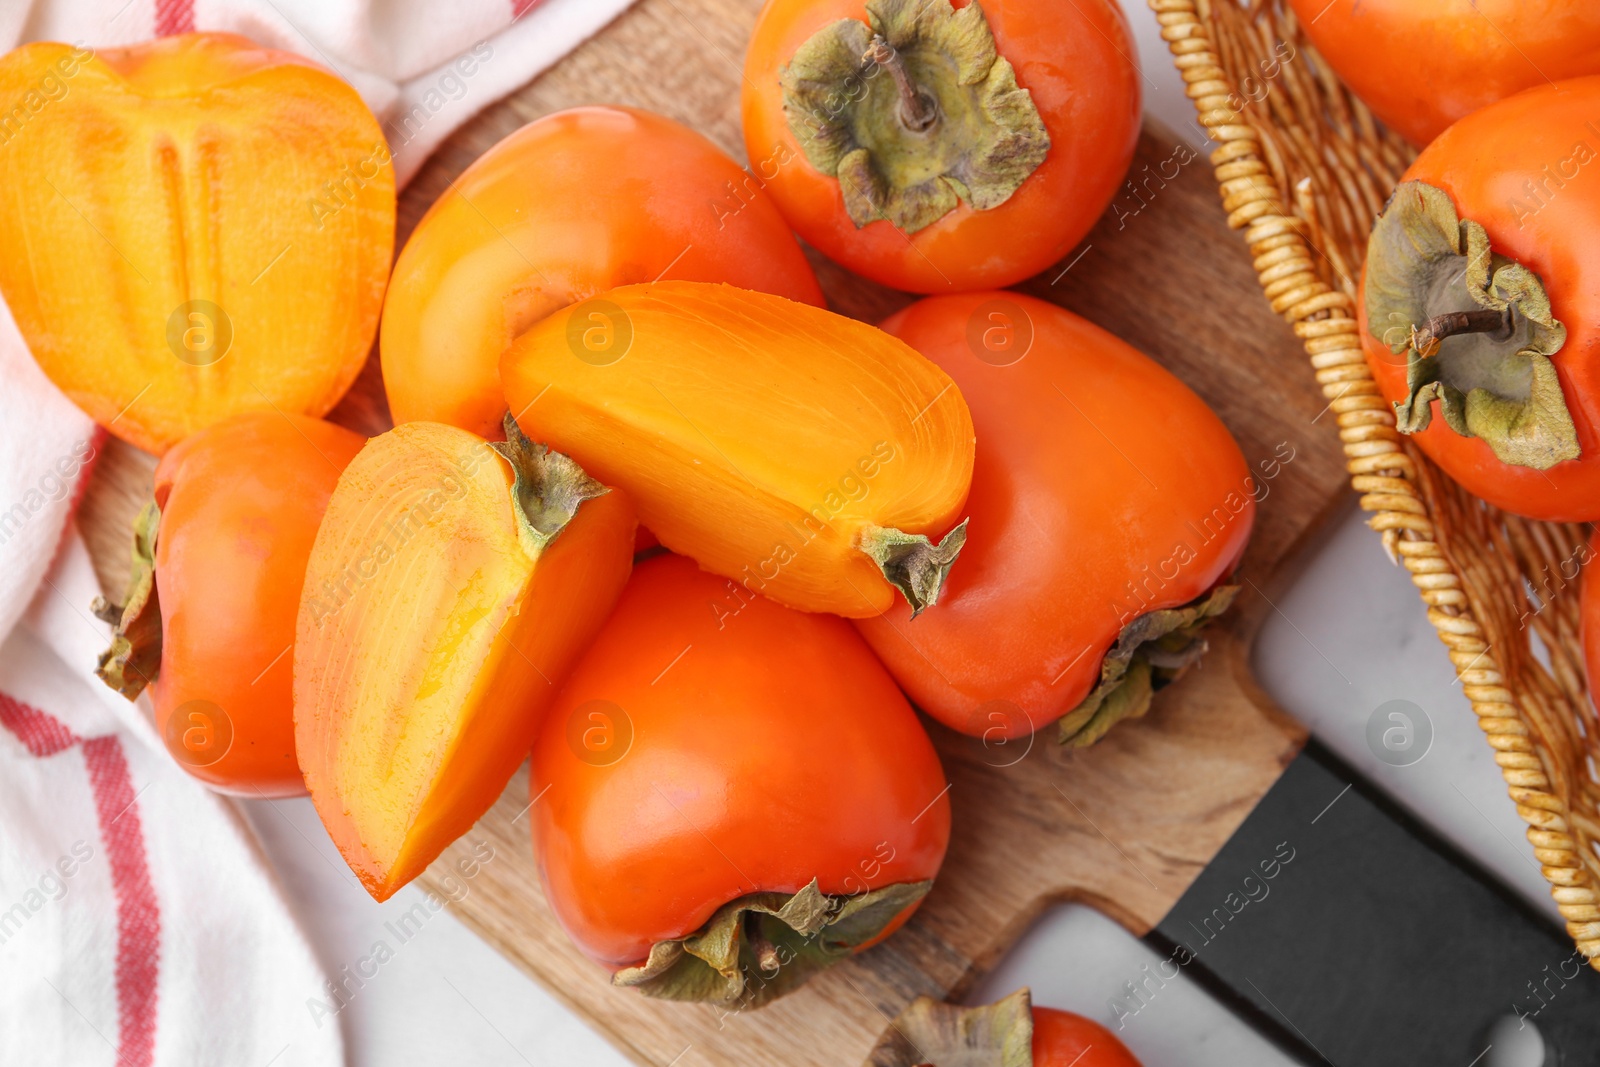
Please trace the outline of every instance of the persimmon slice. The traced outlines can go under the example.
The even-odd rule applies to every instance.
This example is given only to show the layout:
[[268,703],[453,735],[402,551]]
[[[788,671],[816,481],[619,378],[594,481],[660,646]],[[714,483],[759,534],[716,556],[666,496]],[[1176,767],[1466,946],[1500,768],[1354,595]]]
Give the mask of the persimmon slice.
[[341,398],[363,365],[375,334],[393,247],[396,194],[388,150],[376,119],[349,83],[312,62],[232,34],[202,33],[94,52],[59,43],[31,43],[0,58],[0,99],[9,118],[0,133],[0,290],[39,366],[80,408],[119,437],[158,455],[187,435],[246,410],[321,416]]
[[571,455],[604,482],[626,488],[638,505],[641,520],[665,546],[790,607],[854,617],[874,616],[891,607],[898,587],[916,612],[934,603],[966,534],[956,523],[969,491],[974,455],[973,423],[965,401],[949,376],[904,343],[872,326],[780,297],[710,283],[667,282],[623,287],[543,319],[518,338],[501,358],[501,376],[512,412],[527,433]]
[[381,901],[414,877],[493,803],[526,754],[545,707],[576,657],[608,614],[631,570],[635,520],[628,498],[595,482],[571,460],[523,438],[508,420],[508,442],[495,446],[462,429],[434,423],[406,423],[368,443],[342,476],[331,498],[307,566],[294,650],[296,745],[307,786],[333,841],[371,894]]

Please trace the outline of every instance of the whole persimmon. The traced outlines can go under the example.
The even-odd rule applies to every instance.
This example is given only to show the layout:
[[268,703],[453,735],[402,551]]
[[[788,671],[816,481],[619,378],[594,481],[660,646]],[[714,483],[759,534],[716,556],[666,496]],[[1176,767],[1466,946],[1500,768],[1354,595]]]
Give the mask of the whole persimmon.
[[797,986],[818,970],[889,937],[918,906],[942,863],[951,829],[948,789],[936,752],[907,701],[847,622],[833,616],[795,611],[702,570],[686,558],[663,553],[638,565],[612,616],[567,679],[532,748],[530,816],[548,902],[579,950],[613,972],[613,983],[664,998],[762,1003]]
[[969,1007],[940,1003],[927,996],[919,997],[899,1015],[877,1045],[869,1062],[876,1067],[953,1067],[980,1062],[1019,1067],[1141,1067],[1140,1062],[1112,1032],[1092,1020],[1070,1012],[1032,1005],[1030,991],[1024,988],[992,1004]]
[[1289,0],[1289,5],[1318,52],[1379,119],[1418,146],[1426,145],[1450,124],[1486,106],[1525,89],[1576,76],[1600,73],[1600,4],[1568,0]]
[[841,265],[885,285],[916,292],[950,292],[1009,285],[1039,272],[1069,253],[1111,201],[1131,161],[1140,128],[1140,78],[1132,35],[1114,0],[867,0],[768,0],[753,33],[745,62],[742,107],[746,150],[751,160],[776,160],[765,188],[801,237]]
[[306,792],[294,746],[292,654],[301,587],[318,526],[339,477],[367,440],[346,428],[306,416],[254,413],[234,417],[184,439],[165,454],[155,473],[154,501],[141,517],[136,534],[134,579],[125,606],[100,605],[102,615],[118,625],[112,648],[102,659],[100,676],[131,699],[149,685],[157,728],[171,754],[189,773],[220,792],[251,796],[292,796]]
[[1033,1032],[1032,1037],[1033,1067],[1141,1067],[1140,1062],[1110,1030],[1086,1017],[1060,1010],[1035,1006],[1032,1010]]
[[1572,522],[1600,520],[1600,238],[1600,185],[1589,172],[1600,168],[1600,75],[1529,89],[1476,112],[1449,128],[1415,159],[1373,228],[1361,280],[1360,323],[1364,354],[1382,393],[1394,405],[1398,427],[1467,491],[1508,512],[1539,520]]
[[1227,606],[1237,589],[1227,583],[1249,540],[1257,500],[1250,469],[1228,429],[1199,396],[1163,367],[1104,330],[1053,304],[1008,291],[930,297],[889,318],[883,326],[949,374],[967,400],[977,438],[971,490],[965,509],[972,519],[960,565],[952,569],[937,608],[913,620],[901,605],[855,624],[919,708],[950,727],[997,744],[1058,721],[1062,741],[1090,744],[1119,720],[1145,712],[1153,689],[1172,679],[1204,651],[1201,624]]

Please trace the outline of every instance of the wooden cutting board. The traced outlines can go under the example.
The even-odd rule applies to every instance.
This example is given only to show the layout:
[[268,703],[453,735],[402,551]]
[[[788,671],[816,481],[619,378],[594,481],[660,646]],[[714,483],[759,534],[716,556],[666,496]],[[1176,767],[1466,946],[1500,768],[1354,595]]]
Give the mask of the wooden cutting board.
[[[917,916],[895,937],[766,1008],[746,1013],[658,1002],[608,987],[607,976],[573,950],[546,907],[529,840],[527,777],[519,773],[494,809],[420,881],[444,897],[461,894],[461,881],[441,882],[484,839],[496,850],[452,907],[454,913],[640,1063],[689,1067],[696,1064],[843,1065],[859,1064],[890,1019],[915,995],[961,996],[1049,905],[1069,900],[1090,904],[1141,936],[1161,920],[1301,747],[1304,729],[1271,706],[1249,672],[1249,648],[1258,623],[1271,611],[1281,564],[1335,508],[1347,489],[1336,437],[1291,331],[1266,308],[1236,234],[1227,229],[1206,159],[1160,127],[1148,124],[1127,184],[1104,219],[1072,256],[1020,289],[1076,311],[1152,355],[1196,389],[1229,425],[1267,490],[1242,573],[1244,591],[1202,667],[1160,694],[1148,718],[1120,726],[1090,750],[1066,753],[1048,740],[996,749],[928,724],[952,785],[953,835],[944,871]],[[699,129],[742,160],[738,121],[740,66],[759,0],[644,0],[560,64],[447,140],[401,198],[399,239],[404,240],[433,199],[479,154],[521,125],[559,108],[588,103],[622,103],[654,109]],[[149,493],[153,459],[115,441],[97,469],[83,506],[82,522],[107,589],[122,592],[130,520]],[[878,320],[913,299],[868,283],[813,256],[834,309],[866,320]],[[389,427],[376,356],[332,418],[370,434]]]

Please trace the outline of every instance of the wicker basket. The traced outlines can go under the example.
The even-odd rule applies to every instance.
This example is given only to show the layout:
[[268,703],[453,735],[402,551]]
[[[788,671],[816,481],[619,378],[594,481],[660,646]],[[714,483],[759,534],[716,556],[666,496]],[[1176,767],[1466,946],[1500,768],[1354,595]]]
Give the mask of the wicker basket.
[[[1410,572],[1492,749],[1569,933],[1594,968],[1600,971],[1600,793],[1588,744],[1600,725],[1585,685],[1574,572],[1587,540],[1582,526],[1533,522],[1503,513],[1467,494],[1400,434],[1363,358],[1354,301],[1368,230],[1415,152],[1382,127],[1305,41],[1294,15],[1273,0],[1149,0],[1204,128],[1218,148],[1210,156],[1231,227],[1242,230],[1265,296],[1301,340],[1340,432],[1351,482],[1389,554]],[[1547,653],[1548,668],[1533,653],[1535,634]]]

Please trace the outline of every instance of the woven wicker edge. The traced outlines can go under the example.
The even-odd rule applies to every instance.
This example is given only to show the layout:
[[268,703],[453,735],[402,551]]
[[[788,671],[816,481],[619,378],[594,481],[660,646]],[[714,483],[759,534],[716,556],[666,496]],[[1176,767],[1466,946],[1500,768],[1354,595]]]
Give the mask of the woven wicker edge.
[[1405,566],[1427,607],[1429,620],[1447,648],[1455,671],[1489,742],[1570,936],[1593,968],[1600,971],[1600,894],[1571,834],[1569,806],[1553,790],[1522,713],[1469,606],[1458,574],[1438,543],[1433,521],[1418,485],[1418,472],[1364,359],[1352,300],[1318,277],[1299,221],[1284,205],[1261,151],[1260,137],[1248,118],[1229,104],[1237,98],[1194,0],[1148,0],[1202,125],[1218,148],[1210,156],[1230,227],[1242,230],[1260,283],[1274,311],[1287,319],[1300,339],[1337,423],[1353,487],[1390,554]]

